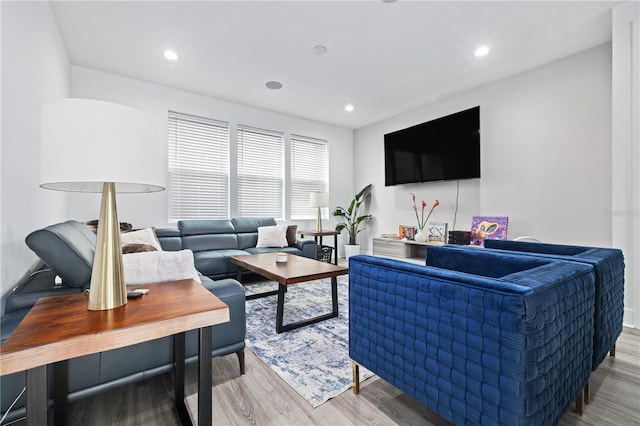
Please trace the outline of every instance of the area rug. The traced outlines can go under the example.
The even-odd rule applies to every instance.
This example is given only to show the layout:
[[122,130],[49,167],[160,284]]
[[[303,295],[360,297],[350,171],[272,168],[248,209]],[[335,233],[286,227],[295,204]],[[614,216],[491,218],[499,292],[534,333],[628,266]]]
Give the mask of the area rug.
[[[348,276],[340,276],[338,280],[339,316],[331,319],[280,334],[275,333],[276,303],[277,295],[247,301],[247,346],[253,352],[315,408],[330,399],[352,387],[352,365],[348,353]],[[331,288],[330,279],[315,281],[288,286],[285,298],[283,323],[286,324],[330,312],[331,308]],[[277,284],[272,282],[246,284],[247,295],[277,289]],[[362,381],[374,374],[361,367],[360,372]]]

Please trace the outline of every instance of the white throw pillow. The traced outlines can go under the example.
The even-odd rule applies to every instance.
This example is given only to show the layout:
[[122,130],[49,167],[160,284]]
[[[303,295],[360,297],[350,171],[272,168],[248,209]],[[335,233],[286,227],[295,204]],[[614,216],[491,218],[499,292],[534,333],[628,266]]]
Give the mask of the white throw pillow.
[[134,253],[123,255],[123,266],[126,285],[134,285],[154,283],[178,280],[192,278],[201,283],[198,273],[195,268],[194,263],[193,252],[187,249],[179,251],[157,251]]
[[256,246],[257,248],[264,247],[276,247],[280,248],[289,246],[286,237],[287,225],[276,225],[274,226],[265,226],[257,228],[258,232],[258,238]]
[[157,251],[162,251],[162,248],[156,236],[155,231],[151,228],[146,228],[141,230],[123,233],[122,232],[120,236],[122,245],[129,244],[143,244],[150,245],[156,248]]

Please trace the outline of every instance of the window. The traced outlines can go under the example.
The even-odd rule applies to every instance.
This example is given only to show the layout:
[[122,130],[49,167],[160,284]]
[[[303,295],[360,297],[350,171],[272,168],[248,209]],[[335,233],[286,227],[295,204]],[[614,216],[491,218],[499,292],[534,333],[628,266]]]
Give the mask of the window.
[[[291,134],[291,219],[312,219],[317,217],[317,210],[313,208],[309,207],[309,192],[328,192],[328,155],[327,142],[322,140]],[[327,209],[321,209],[324,216],[326,213]],[[323,218],[327,219],[328,215]]]
[[227,123],[170,111],[169,116],[168,141],[168,164],[169,182],[168,186],[169,210],[169,221],[173,222],[182,219],[217,218],[229,218],[229,127]]
[[237,132],[238,157],[237,172],[238,176],[237,189],[237,213],[239,217],[252,217],[261,216],[284,220],[284,139],[282,133],[239,125]]

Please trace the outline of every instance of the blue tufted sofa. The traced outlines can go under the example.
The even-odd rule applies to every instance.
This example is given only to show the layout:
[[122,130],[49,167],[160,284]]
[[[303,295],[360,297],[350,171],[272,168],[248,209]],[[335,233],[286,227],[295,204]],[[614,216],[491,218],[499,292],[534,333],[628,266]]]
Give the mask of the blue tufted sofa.
[[[27,245],[46,263],[36,267],[16,289],[7,298],[5,313],[0,319],[1,343],[6,340],[40,297],[51,296],[81,292],[89,286],[96,239],[95,235],[82,223],[75,221],[66,221],[32,232],[26,239]],[[173,361],[173,337],[168,337],[136,345],[88,356],[71,359],[69,363],[69,401],[75,401],[115,387],[145,379],[171,370]],[[228,305],[230,313],[230,322],[212,327],[212,357],[235,353],[239,358],[240,374],[244,374],[244,355],[246,328],[245,295],[243,286],[234,279],[213,280],[205,276],[201,276],[202,285]],[[0,377],[1,410],[3,415],[14,399],[18,396],[25,385],[25,374],[23,372]],[[197,360],[197,333],[189,332],[186,337],[187,363]],[[25,411],[23,395],[7,416],[7,421],[23,416]],[[176,240],[160,238],[163,249],[176,248]],[[53,285],[56,274],[62,278],[62,283]],[[54,377],[51,370],[47,377]]]
[[618,249],[589,247],[504,240],[485,240],[484,248],[509,251],[514,254],[543,257],[584,263],[593,266],[595,274],[595,296],[594,329],[592,367],[592,371],[595,371],[605,358],[608,352],[615,350],[615,343],[623,329],[624,301],[624,272],[625,266],[622,251]]
[[285,247],[256,247],[258,239],[258,227],[276,225],[275,219],[266,217],[238,218],[215,220],[186,220],[178,221],[177,228],[156,228],[156,233],[164,250],[175,250],[190,249],[194,254],[194,260],[196,268],[202,274],[214,279],[225,277],[237,277],[237,266],[228,259],[233,256],[271,252],[283,252],[317,259],[317,244],[312,240],[297,239],[295,243]]
[[590,377],[593,342],[594,285],[595,275],[591,266],[572,262],[489,252],[481,249],[461,251],[443,247],[427,247],[427,266],[368,256],[350,257],[349,274],[349,353],[354,362],[354,392],[359,389],[357,376],[358,366],[362,365],[454,424],[554,425],[582,392]]

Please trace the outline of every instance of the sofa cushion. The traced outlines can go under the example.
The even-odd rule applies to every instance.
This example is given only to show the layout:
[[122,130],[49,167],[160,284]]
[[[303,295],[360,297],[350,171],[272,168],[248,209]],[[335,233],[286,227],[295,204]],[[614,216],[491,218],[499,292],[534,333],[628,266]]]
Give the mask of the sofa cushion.
[[248,248],[244,250],[250,254],[272,253],[276,253],[281,252],[297,255],[303,255],[303,252],[299,249],[295,247],[285,247],[281,248],[275,247],[268,247],[258,248],[254,247],[252,248]]
[[128,254],[144,252],[157,251],[157,250],[154,246],[146,244],[139,244],[136,243],[132,244],[123,244],[122,247],[122,253],[124,254]]
[[175,228],[156,228],[156,235],[161,245],[163,250],[172,251],[177,251],[183,249],[182,239],[179,230]]
[[238,237],[234,232],[229,234],[209,234],[197,235],[183,236],[182,240],[183,248],[192,250],[194,253],[214,250],[233,250],[238,249]]
[[273,226],[277,224],[274,218],[270,217],[247,217],[245,218],[232,218],[231,220],[238,236],[238,248],[243,250],[252,247],[256,247],[258,237],[257,228],[263,226]]
[[211,277],[229,276],[234,274],[238,271],[236,265],[232,264],[229,259],[232,256],[248,255],[247,251],[230,249],[217,250],[203,251],[194,253],[194,260],[196,269],[204,275]]
[[232,234],[236,232],[234,226],[230,220],[182,220],[178,222],[178,228],[183,237],[192,235],[213,234]]
[[183,250],[179,251],[159,251],[135,253],[123,255],[123,264],[125,280],[128,285],[133,285],[153,283],[171,281],[190,278],[200,282],[199,276],[195,268],[193,254],[190,250]]
[[96,237],[84,224],[71,220],[66,222],[55,224],[32,232],[25,239],[27,246],[32,250],[62,278],[64,283],[74,287],[85,287],[89,285],[95,251]]
[[288,243],[286,237],[287,225],[276,225],[274,226],[266,226],[257,228],[258,232],[258,239],[256,245],[257,248],[266,247],[287,247]]
[[125,233],[121,233],[120,237],[122,245],[131,244],[143,244],[153,246],[157,250],[161,251],[162,249],[154,230],[155,229],[149,228],[139,230]]
[[287,242],[289,246],[294,246],[297,242],[297,225],[290,225],[287,227],[286,236]]

